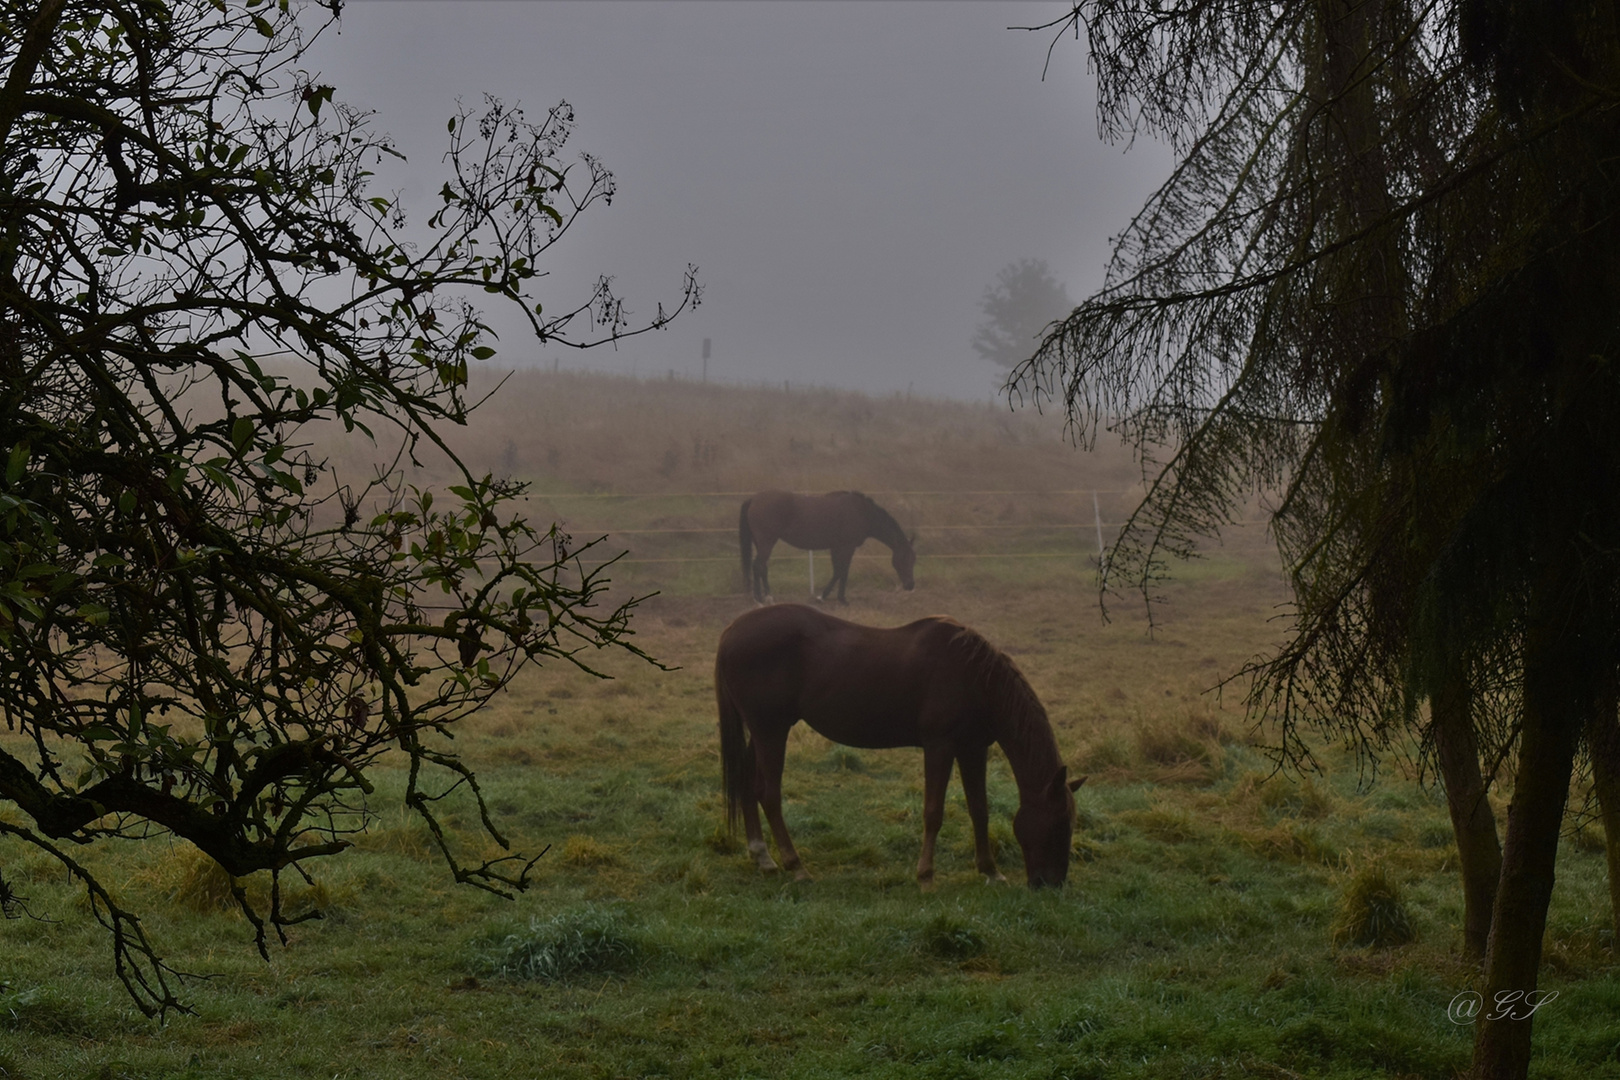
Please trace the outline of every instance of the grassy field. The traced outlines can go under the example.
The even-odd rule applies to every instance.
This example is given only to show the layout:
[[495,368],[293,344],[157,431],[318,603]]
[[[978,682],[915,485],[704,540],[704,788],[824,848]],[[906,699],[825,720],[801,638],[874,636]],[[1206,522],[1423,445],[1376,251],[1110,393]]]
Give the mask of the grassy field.
[[[1447,1004],[1477,977],[1460,956],[1461,899],[1444,802],[1398,753],[1368,777],[1343,748],[1324,747],[1325,777],[1277,777],[1230,690],[1224,707],[1211,687],[1278,639],[1285,590],[1259,526],[1237,528],[1168,586],[1151,635],[1139,604],[1124,597],[1103,621],[1094,594],[1095,502],[1106,525],[1118,521],[1140,476],[1124,453],[1081,454],[1063,443],[1055,419],[941,402],[536,374],[516,377],[457,445],[472,464],[533,479],[535,511],[631,553],[612,573],[619,596],[657,591],[636,620],[637,642],[674,670],[603,655],[610,682],[555,667],[534,670],[460,731],[457,746],[481,771],[500,823],[525,851],[549,847],[530,892],[513,903],[450,884],[423,831],[390,807],[354,851],[327,862],[304,901],[327,911],[262,962],[198,856],[166,840],[87,854],[179,967],[214,976],[187,987],[197,1012],[158,1027],[135,1014],[113,981],[106,942],[79,900],[45,860],[0,847],[8,878],[50,922],[6,921],[0,991],[0,1077],[593,1077],[712,1076],[1137,1077],[1448,1076],[1467,1062],[1471,1030],[1447,1020]],[[985,886],[973,871],[965,806],[952,786],[935,892],[920,894],[912,878],[921,832],[920,751],[851,751],[799,730],[789,751],[785,812],[814,882],[761,876],[723,827],[710,666],[719,631],[746,607],[735,548],[736,493],[763,487],[867,489],[920,536],[916,592],[898,592],[883,549],[864,550],[851,576],[847,617],[883,626],[944,612],[975,626],[1014,656],[1046,703],[1067,760],[1092,778],[1080,792],[1074,868],[1063,892],[1028,893],[1009,824],[1017,793],[1003,762],[991,757],[992,832],[1013,885]],[[1560,995],[1536,1014],[1537,1076],[1620,1077],[1620,995],[1598,827],[1572,824],[1560,858],[1542,985]],[[1377,871],[1398,889],[1415,941],[1389,948],[1335,940],[1347,894]],[[772,571],[779,600],[807,592],[805,556],[779,552]],[[402,779],[383,773],[379,806]]]

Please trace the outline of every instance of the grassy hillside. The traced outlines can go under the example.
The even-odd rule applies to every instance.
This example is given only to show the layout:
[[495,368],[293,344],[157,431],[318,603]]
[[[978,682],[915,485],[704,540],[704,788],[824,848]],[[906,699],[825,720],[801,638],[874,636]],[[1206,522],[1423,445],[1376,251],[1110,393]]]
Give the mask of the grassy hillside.
[[[916,534],[922,578],[1029,584],[1052,578],[1083,589],[1095,574],[1099,518],[1106,543],[1141,495],[1142,470],[1123,446],[1106,434],[1094,451],[1082,451],[1066,439],[1060,414],[996,405],[872,396],[825,389],[779,389],[529,371],[509,375],[465,429],[451,431],[451,445],[475,471],[528,479],[535,518],[560,522],[577,538],[608,536],[601,553],[628,553],[614,579],[626,588],[705,595],[742,592],[736,536],[737,509],[748,493],[771,487],[808,492],[855,488],[872,495]],[[1262,567],[1273,563],[1260,529],[1237,530],[1211,555]],[[851,578],[868,589],[893,584],[886,550],[874,542],[862,549]],[[355,440],[335,440],[328,448],[343,475],[360,476],[373,470],[373,449]],[[779,580],[807,577],[804,555],[783,550]],[[414,482],[429,483],[448,475],[428,457],[410,475]],[[475,397],[494,389],[498,377],[486,372],[473,380]],[[823,553],[816,574],[824,583],[831,564]]]
[[[1277,777],[1236,702],[1210,689],[1276,640],[1285,591],[1260,527],[1238,529],[1169,585],[1152,634],[1137,603],[1119,602],[1106,622],[1096,605],[1091,490],[1126,491],[1138,476],[1126,454],[1075,452],[1053,419],[960,404],[528,373],[513,379],[456,443],[472,464],[532,479],[535,511],[630,549],[614,587],[655,596],[640,609],[636,639],[670,671],[614,655],[594,658],[615,678],[597,682],[561,666],[534,670],[459,732],[456,745],[486,780],[499,823],[526,852],[544,849],[534,890],[510,903],[449,883],[422,829],[387,803],[403,778],[382,772],[377,826],[294,899],[327,910],[260,963],[203,859],[165,840],[88,853],[180,967],[220,976],[189,987],[199,1013],[156,1028],[136,1017],[115,988],[100,930],[48,861],[0,848],[8,879],[49,922],[6,921],[0,991],[0,1077],[1163,1077],[1446,1077],[1466,1063],[1472,1029],[1449,1022],[1446,1007],[1477,975],[1459,956],[1461,900],[1444,801],[1419,783],[1409,747],[1366,775],[1343,748],[1325,747],[1326,776]],[[921,894],[912,879],[922,825],[919,751],[849,751],[799,728],[788,751],[785,816],[815,881],[804,885],[760,875],[723,825],[710,668],[719,631],[747,606],[734,553],[737,494],[763,487],[868,489],[920,535],[916,592],[901,593],[879,552],[855,565],[846,617],[883,626],[942,611],[975,626],[1014,656],[1048,707],[1065,758],[1086,773],[1069,887],[1041,894],[979,881],[959,786],[951,790],[934,893]],[[1544,986],[1560,994],[1536,1016],[1539,1077],[1620,1076],[1620,1001],[1599,831],[1572,818],[1547,935]],[[1412,941],[1359,945],[1353,898],[1392,884]],[[999,754],[991,764],[992,834],[1009,878],[1023,880],[1009,822],[1018,794]],[[777,557],[778,597],[806,574],[802,554]],[[448,815],[458,841],[478,845],[469,806]],[[339,444],[344,469],[368,465],[355,443]],[[1129,496],[1115,495],[1102,517],[1117,523]]]

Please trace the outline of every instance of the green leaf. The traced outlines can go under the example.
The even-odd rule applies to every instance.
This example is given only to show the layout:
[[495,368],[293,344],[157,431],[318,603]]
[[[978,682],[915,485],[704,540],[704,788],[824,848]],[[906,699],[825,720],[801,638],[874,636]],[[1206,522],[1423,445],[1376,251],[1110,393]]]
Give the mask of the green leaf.
[[486,360],[496,355],[496,349],[486,346],[480,346],[471,350],[471,355],[478,360]]
[[20,442],[12,448],[7,465],[5,475],[8,486],[15,486],[21,478],[30,456],[30,445],[26,442]]
[[103,625],[107,623],[110,617],[110,611],[106,606],[98,602],[90,602],[78,607],[76,615],[93,625]]
[[255,424],[250,418],[243,417],[236,420],[231,426],[231,439],[236,449],[239,454],[245,453],[252,441],[255,433]]

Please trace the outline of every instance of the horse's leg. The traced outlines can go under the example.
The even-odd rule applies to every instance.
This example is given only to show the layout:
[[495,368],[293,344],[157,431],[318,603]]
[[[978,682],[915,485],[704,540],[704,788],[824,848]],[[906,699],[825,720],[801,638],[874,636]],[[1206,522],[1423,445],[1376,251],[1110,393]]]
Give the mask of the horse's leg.
[[767,741],[757,739],[756,775],[758,800],[770,825],[777,846],[783,869],[794,873],[796,881],[808,881],[809,877],[787,831],[781,810],[781,785],[788,732],[784,729],[780,735]]
[[825,601],[837,586],[839,602],[846,603],[845,590],[848,575],[854,551],[853,547],[833,547],[831,554],[833,570],[832,576],[820,597]]
[[917,869],[917,879],[924,891],[932,888],[934,876],[934,854],[936,839],[943,822],[945,802],[954,756],[951,747],[935,745],[924,747],[925,796],[924,801],[924,833],[922,850]]
[[1006,881],[1005,877],[996,866],[989,838],[988,823],[988,805],[986,789],[987,746],[968,746],[959,749],[957,755],[962,785],[973,830],[977,870],[989,881]]
[[759,797],[763,765],[756,741],[751,741],[746,752],[754,756],[755,762],[753,783],[742,801],[742,809],[747,849],[762,872],[774,872],[779,868],[770,855],[762,830],[759,814]]
[[762,537],[756,536],[754,540],[755,552],[750,573],[750,587],[757,605],[762,605],[764,601],[764,592],[762,583],[764,578],[764,565],[766,549]]
[[756,585],[756,599],[763,604],[769,604],[774,602],[770,589],[768,577],[768,562],[776,541],[774,537],[756,538],[756,559],[755,563]]

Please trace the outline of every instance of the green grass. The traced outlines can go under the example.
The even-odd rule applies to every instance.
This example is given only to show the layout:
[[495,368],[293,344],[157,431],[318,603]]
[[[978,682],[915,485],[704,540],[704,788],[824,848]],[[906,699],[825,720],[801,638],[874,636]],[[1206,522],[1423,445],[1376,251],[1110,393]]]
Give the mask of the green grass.
[[[921,820],[921,752],[848,750],[798,729],[788,750],[785,815],[814,881],[762,876],[723,824],[710,676],[715,638],[745,606],[735,563],[645,564],[615,572],[617,589],[663,590],[637,617],[638,642],[677,670],[665,673],[619,656],[592,657],[617,678],[597,683],[557,666],[533,671],[460,731],[455,746],[479,769],[495,818],[522,851],[543,849],[532,890],[511,902],[451,883],[424,829],[397,809],[402,775],[378,774],[379,819],[352,851],[314,867],[325,920],[297,925],[263,963],[241,918],[209,901],[211,883],[188,850],[163,841],[83,852],[178,967],[215,976],[184,987],[197,1012],[159,1026],[138,1017],[114,980],[105,936],[55,867],[13,846],[0,846],[6,879],[46,921],[0,923],[0,1077],[820,1077],[1448,1077],[1467,1063],[1472,1031],[1447,1021],[1446,1004],[1478,975],[1460,956],[1461,897],[1445,804],[1395,755],[1370,785],[1341,748],[1320,747],[1327,774],[1307,782],[1273,775],[1257,734],[1206,690],[1279,637],[1271,618],[1284,594],[1256,530],[1248,530],[1170,586],[1154,633],[1128,600],[1101,621],[1085,561],[920,559],[916,593],[898,593],[884,557],[856,561],[845,616],[884,626],[943,611],[972,624],[1013,655],[1047,705],[1066,759],[1085,772],[1069,887],[1030,894],[1009,824],[1018,794],[998,754],[989,769],[992,836],[1011,885],[985,886],[974,871],[966,810],[953,783],[932,893],[914,884]],[[1560,995],[1537,1014],[1535,1076],[1579,1080],[1620,1075],[1620,992],[1601,847],[1586,841],[1562,846],[1540,985]],[[1103,484],[1108,477],[1064,477],[1077,458],[1056,443],[1035,467],[1035,438],[1016,424],[997,458],[990,412],[941,409],[979,470],[953,477],[966,487],[1017,486]],[[805,395],[805,408],[872,412],[871,431],[828,421],[837,438],[866,439],[849,465],[850,486],[866,486],[900,439],[928,447],[927,416],[838,395]],[[1335,926],[1363,868],[1378,866],[1398,892],[1414,941],[1390,948],[1335,945]],[[925,539],[928,520],[1036,518],[1032,504],[967,495],[912,508]],[[593,475],[620,490],[689,490],[690,475],[658,476],[652,458],[638,474],[587,459],[570,482],[585,491]],[[736,517],[734,500],[626,509],[623,526]],[[452,839],[489,855],[470,806],[443,806]],[[803,587],[804,556],[785,552],[773,567],[779,598]],[[561,402],[556,419],[588,426],[594,413]],[[953,479],[916,473],[894,481],[922,487]],[[672,426],[668,444],[686,448],[696,436]],[[716,473],[721,491],[752,478]],[[538,443],[515,457],[546,460]]]
[[[534,891],[511,903],[451,885],[402,820],[384,819],[376,839],[322,869],[329,918],[293,929],[291,945],[258,962],[239,917],[164,903],[177,854],[158,843],[101,862],[179,965],[219,976],[188,988],[200,1014],[157,1027],[135,1016],[110,981],[104,938],[43,863],[22,864],[19,889],[58,922],[11,922],[0,1023],[8,1075],[132,1077],[525,1075],[572,1076],[1140,1076],[1187,1075],[1446,1076],[1466,1063],[1470,1033],[1447,1022],[1444,1007],[1475,975],[1456,955],[1460,900],[1448,849],[1412,846],[1366,821],[1394,822],[1400,835],[1432,827],[1445,811],[1406,780],[1359,792],[1348,772],[1320,781],[1338,812],[1307,819],[1290,800],[1268,799],[1263,758],[1238,740],[1216,744],[1221,770],[1196,783],[1152,781],[1162,764],[1142,757],[1079,792],[1081,824],[1071,885],[1060,894],[981,884],[973,872],[965,811],[955,791],[941,842],[941,886],[923,895],[911,879],[921,810],[916,752],[844,752],[811,735],[796,735],[788,766],[788,821],[817,880],[803,885],[760,875],[741,851],[722,849],[713,758],[696,743],[708,706],[683,694],[689,671],[657,693],[583,684],[570,699],[535,685],[526,701],[566,703],[555,715],[516,699],[470,737],[498,813],[526,847],[552,841]],[[1538,1076],[1613,1076],[1620,1035],[1620,989],[1607,939],[1602,855],[1568,846],[1562,857],[1543,986],[1561,994],[1538,1018]],[[1334,920],[1356,877],[1348,861],[1380,858],[1401,890],[1417,942],[1392,949],[1334,947]],[[999,759],[991,770],[991,804],[1002,833],[1017,796]],[[599,739],[622,709],[649,738],[621,748]],[[499,764],[516,743],[539,761]],[[1005,870],[1018,879],[1016,848],[1006,837]],[[520,729],[516,715],[546,716]]]

